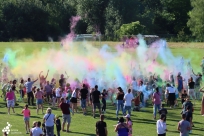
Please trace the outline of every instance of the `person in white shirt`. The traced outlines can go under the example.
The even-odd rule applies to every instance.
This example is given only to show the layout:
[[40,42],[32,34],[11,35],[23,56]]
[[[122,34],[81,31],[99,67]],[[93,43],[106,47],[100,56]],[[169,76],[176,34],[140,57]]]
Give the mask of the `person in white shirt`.
[[59,105],[61,96],[62,88],[60,85],[57,89],[56,87],[56,91],[55,91],[58,105]]
[[41,122],[39,122],[41,121],[37,122],[37,126],[31,129],[30,136],[43,136],[43,132],[41,128],[40,129],[41,125]]
[[158,119],[156,124],[157,132],[158,136],[166,136],[167,127],[166,124],[166,115],[165,114],[161,114],[159,121]]
[[174,106],[175,98],[175,91],[174,87],[173,87],[168,83],[167,82],[167,87],[166,88],[168,95],[168,101],[170,105],[170,109],[171,108]]
[[135,97],[136,94],[137,89],[138,91],[137,86],[137,82],[135,78],[136,77],[133,77],[133,81],[132,81],[131,85],[133,92],[132,92]]
[[128,89],[128,94],[127,92],[124,96],[124,101],[125,101],[124,105],[124,109],[123,113],[126,114],[127,109],[128,110],[128,114],[131,115],[131,107],[132,101],[134,98],[133,94],[131,93],[131,89]]

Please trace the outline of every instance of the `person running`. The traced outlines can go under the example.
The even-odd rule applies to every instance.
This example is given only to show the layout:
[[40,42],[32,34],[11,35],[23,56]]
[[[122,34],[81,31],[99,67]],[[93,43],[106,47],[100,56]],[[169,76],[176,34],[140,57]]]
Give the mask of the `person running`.
[[156,119],[156,118],[157,108],[159,112],[161,105],[161,101],[160,97],[161,95],[159,91],[159,89],[157,86],[156,90],[157,91],[153,93],[152,101],[154,105],[154,109],[153,116],[154,114],[154,119]]
[[132,102],[134,99],[134,97],[132,93],[131,94],[131,89],[128,89],[128,91],[124,96],[124,101],[125,101],[124,105],[124,109],[123,114],[126,114],[127,109],[128,110],[128,114],[131,115],[131,112]]
[[86,115],[86,104],[88,93],[88,91],[85,84],[83,84],[83,87],[80,91],[81,103],[81,107],[83,111],[83,114]]
[[202,87],[199,91],[203,93],[201,105],[201,115],[204,116],[204,87]]
[[29,134],[30,130],[30,126],[29,122],[30,120],[30,116],[31,114],[29,108],[28,110],[28,105],[26,104],[24,109],[22,111],[23,116],[24,114],[24,118],[25,124],[26,134]]
[[166,115],[165,114],[161,114],[160,117],[159,121],[158,119],[156,124],[157,130],[157,132],[158,136],[166,136],[166,132],[169,130],[167,130],[166,121]]
[[35,124],[37,125],[33,128],[31,130],[30,136],[43,136],[43,132],[41,128],[40,129],[41,125],[41,122],[39,121]]
[[101,107],[100,102],[101,94],[99,90],[98,92],[98,87],[99,86],[95,85],[95,90],[92,92],[91,97],[92,95],[93,109],[93,118],[95,118],[95,115],[96,107],[98,107],[100,115],[101,113]]
[[116,88],[118,89],[118,92],[116,97],[117,103],[116,117],[118,120],[118,114],[120,110],[120,107],[122,111],[122,115],[124,110],[123,109],[124,106],[123,101],[124,97],[124,93],[121,87]]
[[125,122],[124,124],[124,119],[122,116],[119,120],[119,121],[115,128],[115,132],[117,132],[118,136],[128,136],[129,131],[128,126]]
[[133,125],[131,118],[130,120],[130,115],[128,113],[125,117],[126,119],[126,123],[128,127],[129,131],[128,136],[132,136],[132,131],[133,133],[132,129],[132,125]]
[[179,121],[178,126],[177,128],[180,133],[180,136],[189,136],[189,132],[191,129],[190,123],[187,121],[186,120],[186,114],[182,114],[182,119],[183,120]]
[[97,121],[96,124],[96,136],[107,136],[108,134],[106,122],[104,122],[104,116],[102,113],[100,116],[100,121]]
[[6,97],[8,110],[8,115],[10,115],[10,108],[12,108],[13,112],[14,113],[15,113],[14,109],[15,103],[15,99],[14,101],[15,97],[14,99],[15,95],[11,88],[10,87],[9,92],[6,93]]
[[108,91],[107,93],[106,89],[103,89],[103,92],[101,93],[102,95],[102,102],[103,106],[102,104],[102,111],[104,115],[106,112],[106,100],[108,95]]
[[31,80],[29,77],[28,80],[25,84],[24,86],[26,87],[26,91],[28,99],[27,98],[28,104],[29,106],[30,104],[30,99],[31,97],[31,102],[33,106],[35,105],[34,102],[34,96],[32,90],[32,85],[39,79],[34,80],[36,81],[31,81]]
[[44,114],[43,111],[43,92],[39,90],[41,89],[39,88],[38,88],[36,93],[35,94],[36,102],[37,108],[36,112],[37,110],[37,114],[39,114],[39,110],[41,107],[42,111],[42,114]]
[[[62,120],[63,118],[62,127],[62,131],[70,132],[69,128],[70,126],[71,120],[70,109],[69,111],[70,105],[66,103],[64,98],[62,98],[60,99],[61,103],[60,102],[59,106],[62,112]],[[66,130],[64,129],[65,125],[66,122],[67,124]]]

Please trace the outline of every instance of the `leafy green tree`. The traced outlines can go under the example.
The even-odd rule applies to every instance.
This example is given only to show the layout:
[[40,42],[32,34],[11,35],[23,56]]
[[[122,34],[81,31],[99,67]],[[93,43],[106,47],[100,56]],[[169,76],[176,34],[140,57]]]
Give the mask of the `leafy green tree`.
[[190,29],[194,37],[195,36],[199,41],[203,41],[204,33],[204,13],[203,9],[204,5],[204,1],[202,0],[192,0],[191,3],[193,8],[189,13],[190,19],[188,21],[188,26]]
[[87,23],[87,31],[88,33],[99,32],[104,33],[105,17],[104,19],[105,14],[105,10],[109,1],[110,0],[76,0],[77,4],[77,14],[81,16],[83,20]]
[[137,22],[133,22],[128,24],[123,24],[120,28],[120,29],[115,32],[119,35],[120,39],[121,38],[125,35],[129,35],[128,36],[132,35],[136,35],[141,33],[142,34],[145,30],[145,26],[140,24],[140,22],[139,21],[135,21]]

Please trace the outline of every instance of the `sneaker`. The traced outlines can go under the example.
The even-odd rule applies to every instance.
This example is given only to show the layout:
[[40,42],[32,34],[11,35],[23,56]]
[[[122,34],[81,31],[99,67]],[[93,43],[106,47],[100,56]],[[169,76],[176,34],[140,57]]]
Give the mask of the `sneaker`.
[[29,134],[29,132],[26,132],[26,134]]

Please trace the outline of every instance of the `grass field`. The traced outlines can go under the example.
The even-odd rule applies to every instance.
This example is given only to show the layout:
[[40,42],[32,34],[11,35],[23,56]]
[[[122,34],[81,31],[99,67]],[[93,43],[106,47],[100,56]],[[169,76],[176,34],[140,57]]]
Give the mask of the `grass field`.
[[[156,136],[156,121],[152,117],[152,105],[149,105],[140,112],[133,112],[133,116],[131,117],[133,121],[133,136]],[[69,133],[61,132],[61,135],[64,136],[68,135],[71,136],[95,136],[95,124],[99,119],[99,115],[95,120],[91,114],[91,108],[88,108],[88,116],[83,116],[82,113],[75,114],[72,118],[72,121],[70,129],[73,132]],[[21,111],[25,103],[20,103],[20,106],[16,107],[16,114],[7,115],[7,108],[5,108],[5,102],[0,98],[0,129],[3,129],[7,124],[5,123],[9,122],[12,126],[11,130],[13,131],[11,135],[26,136],[24,127],[23,116],[21,115]],[[194,67],[200,64],[200,60],[204,55],[204,43],[169,43],[169,47],[171,48],[173,54],[177,56],[182,56],[189,59],[193,60],[192,63]],[[22,43],[15,43],[0,43],[0,57],[3,58],[5,49],[10,48],[14,49],[23,48],[27,54],[31,53],[36,48],[58,48],[60,47],[59,43],[38,42]],[[167,136],[178,136],[179,134],[177,130],[177,124],[179,120],[181,120],[180,114],[181,106],[175,109],[168,109],[167,124],[168,129]],[[204,118],[200,114],[200,109],[201,103],[200,101],[196,101],[195,111],[193,117],[193,121],[195,125],[193,129],[193,133],[190,135],[197,136],[204,136],[204,127],[203,122],[204,124]],[[108,126],[108,130],[109,136],[115,136],[116,134],[114,131],[114,126],[117,122],[115,115],[116,108],[108,104],[105,120]],[[34,107],[30,107],[31,111],[31,116],[30,125],[34,121],[42,121],[43,115],[37,115]],[[61,115],[61,111],[58,109],[53,109],[53,114]],[[100,44],[107,44],[111,46],[118,44],[114,42],[103,42]],[[49,105],[45,105],[46,109]]]

